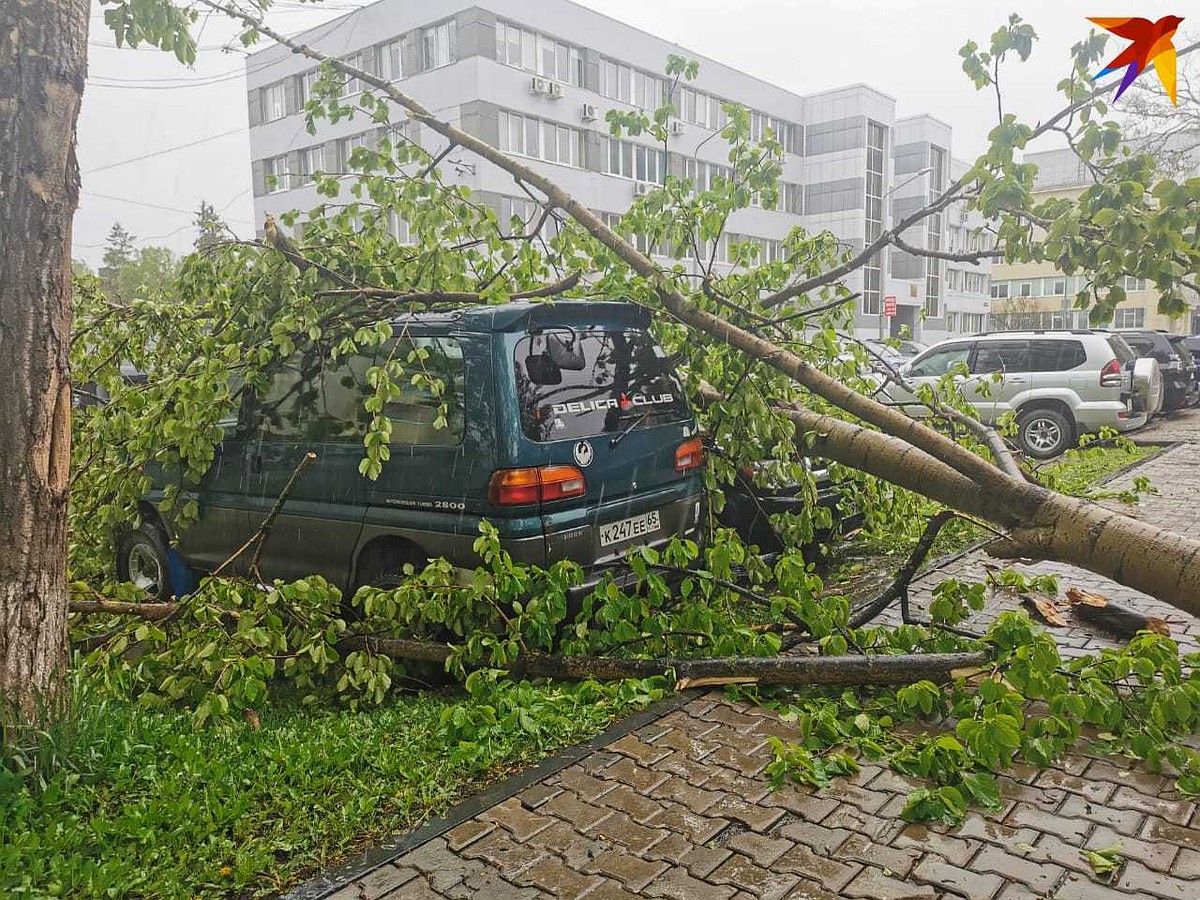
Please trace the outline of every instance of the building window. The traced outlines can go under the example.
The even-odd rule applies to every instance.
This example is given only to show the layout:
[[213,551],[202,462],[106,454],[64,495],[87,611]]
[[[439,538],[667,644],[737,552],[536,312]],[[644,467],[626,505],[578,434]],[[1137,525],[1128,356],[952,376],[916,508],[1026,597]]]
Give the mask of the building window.
[[684,177],[692,182],[694,191],[698,193],[712,190],[717,186],[716,179],[720,178],[727,182],[733,178],[733,170],[729,167],[692,158],[684,158]]
[[[929,256],[926,261],[926,286],[925,315],[929,318],[937,318],[941,310],[941,276],[942,260]],[[931,202],[937,199],[945,189],[946,171],[946,154],[943,148],[930,145],[930,167],[928,200]],[[943,216],[940,212],[930,216],[927,220],[926,249],[939,252],[942,248]]]
[[338,143],[338,156],[341,173],[345,173],[349,171],[351,157],[355,149],[369,146],[368,134],[364,132],[356,135],[341,139]]
[[579,167],[582,156],[583,133],[576,129],[531,117],[501,110],[499,116],[500,149],[510,152],[564,165]]
[[990,297],[993,299],[1007,299],[1009,296],[1010,282],[1005,280],[1000,280],[991,282],[990,291]]
[[287,113],[284,83],[281,81],[262,89],[262,105],[264,121],[273,121],[284,117]]
[[297,97],[299,107],[303,108],[313,96],[313,89],[320,72],[316,69],[311,69],[299,75],[295,76],[295,86]]
[[285,191],[291,189],[291,179],[286,155],[281,155],[276,157],[268,158],[263,161],[263,168],[265,179],[265,186],[267,194]]
[[510,23],[498,22],[496,28],[496,59],[503,64],[533,72],[554,80],[580,85],[584,84],[582,55],[579,49],[541,34],[526,30]]
[[401,80],[403,76],[401,41],[397,39],[382,45],[379,49],[380,73],[383,79],[393,82]]
[[415,242],[412,239],[410,226],[408,222],[392,210],[388,215],[388,223],[389,231],[399,244],[411,244]]
[[963,275],[963,291],[976,294],[988,294],[988,276],[981,273],[965,272]]
[[422,30],[421,37],[421,71],[447,66],[454,61],[457,53],[456,40],[456,21],[452,19]]
[[517,198],[504,196],[500,201],[500,224],[502,231],[505,235],[517,235],[524,234],[529,226],[538,215],[539,207],[535,202],[527,198]]
[[786,212],[793,215],[803,215],[803,188],[800,184],[785,183],[783,186],[783,192],[784,204]]
[[315,173],[323,171],[324,167],[324,148],[322,144],[301,150],[298,154],[299,172],[295,175],[299,184],[307,184],[312,182]]
[[609,59],[601,59],[600,64],[600,95],[627,103],[647,111],[653,111],[662,105],[663,91],[661,78]]
[[1145,328],[1146,307],[1117,307],[1114,312],[1114,327],[1119,328]]
[[[345,97],[356,94],[362,91],[362,85],[359,79],[349,75],[343,83],[340,96]],[[341,58],[341,62],[358,69],[363,69],[363,58],[361,53],[353,53]]]
[[[865,192],[865,246],[877,241],[882,233],[885,163],[887,148],[887,128],[882,123],[867,120],[867,143]],[[880,257],[876,254],[864,268],[862,310],[865,315],[878,315],[881,311],[881,290]]]
[[961,313],[960,315],[962,332],[967,334],[982,332],[985,327],[985,315],[981,313]]
[[1124,276],[1123,283],[1124,288],[1127,292],[1142,291],[1146,290],[1147,283],[1146,279],[1136,278],[1129,276]]
[[947,311],[945,316],[946,330],[952,332],[957,330],[957,313],[952,311]]
[[602,146],[602,169],[604,173],[645,182],[660,184],[665,180],[666,170],[666,156],[664,151],[636,144],[630,141],[606,137]]

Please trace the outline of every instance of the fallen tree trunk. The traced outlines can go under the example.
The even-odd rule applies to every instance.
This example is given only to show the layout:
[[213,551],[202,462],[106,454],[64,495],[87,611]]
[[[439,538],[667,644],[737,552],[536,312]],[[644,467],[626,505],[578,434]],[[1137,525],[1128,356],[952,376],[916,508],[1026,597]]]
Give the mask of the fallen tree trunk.
[[[612,680],[653,677],[672,669],[680,680],[717,679],[780,685],[866,685],[907,684],[923,679],[943,681],[985,666],[989,661],[986,653],[939,653],[935,654],[749,657],[620,659],[616,658],[554,655],[531,653],[516,659],[509,667],[514,674],[572,680],[585,679]],[[338,651],[362,649],[392,658],[437,662],[446,660],[451,652],[448,646],[412,640],[362,637],[350,637],[338,642]]]
[[[920,680],[944,681],[968,673],[989,663],[986,652],[891,655],[732,657],[697,659],[675,658],[629,659],[530,653],[518,658],[507,668],[516,675],[571,680],[589,679],[610,680],[653,677],[673,670],[681,681],[719,680],[723,683],[737,682],[768,684],[817,685],[868,685],[905,684]],[[453,652],[449,645],[408,639],[350,635],[337,641],[335,648],[340,655],[361,650],[395,659],[444,664]],[[118,613],[158,621],[171,615],[179,605],[175,603],[132,604],[95,601],[75,601],[70,610],[83,614]]]

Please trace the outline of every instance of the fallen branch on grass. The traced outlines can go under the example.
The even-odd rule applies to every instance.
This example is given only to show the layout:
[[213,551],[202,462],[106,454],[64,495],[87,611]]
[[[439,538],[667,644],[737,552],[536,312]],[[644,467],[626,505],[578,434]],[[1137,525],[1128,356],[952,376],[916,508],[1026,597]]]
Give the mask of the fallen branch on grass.
[[[677,658],[627,659],[530,653],[520,656],[507,667],[516,675],[574,680],[579,679],[616,680],[657,676],[673,670],[681,686],[709,684],[742,683],[812,685],[864,685],[907,684],[922,680],[943,681],[966,676],[989,663],[986,652],[925,654],[821,656],[809,655],[766,657]],[[333,645],[340,655],[360,650],[396,659],[444,664],[454,651],[449,645],[417,640],[348,635]],[[159,621],[170,616],[179,605],[175,603],[126,604],[113,602],[74,601],[70,611],[85,614],[118,613]]]

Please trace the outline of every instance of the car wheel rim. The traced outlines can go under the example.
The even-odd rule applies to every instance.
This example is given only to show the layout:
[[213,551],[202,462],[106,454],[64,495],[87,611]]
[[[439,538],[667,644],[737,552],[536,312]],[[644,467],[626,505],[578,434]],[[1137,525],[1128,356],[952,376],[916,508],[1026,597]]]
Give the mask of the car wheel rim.
[[130,582],[150,595],[157,595],[163,579],[161,566],[156,554],[149,547],[139,544],[130,549],[127,560]]
[[1036,419],[1027,426],[1025,434],[1027,443],[1034,449],[1040,452],[1046,452],[1056,449],[1062,440],[1062,431],[1057,423],[1049,419]]

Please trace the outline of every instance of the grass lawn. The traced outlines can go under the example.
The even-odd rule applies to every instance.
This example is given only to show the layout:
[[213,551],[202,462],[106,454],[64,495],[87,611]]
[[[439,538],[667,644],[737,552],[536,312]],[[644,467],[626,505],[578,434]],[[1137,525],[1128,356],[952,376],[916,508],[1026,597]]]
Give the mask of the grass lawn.
[[0,764],[0,897],[253,897],[282,889],[383,836],[412,828],[487,782],[562,746],[590,737],[622,710],[553,685],[537,689],[554,712],[537,718],[542,733],[503,733],[486,747],[459,749],[438,733],[443,714],[460,707],[478,713],[478,703],[459,694],[405,694],[388,705],[357,712],[287,706],[263,711],[258,732],[241,725],[195,729],[188,713],[155,711],[113,699],[81,699],[71,723],[52,734],[57,750],[41,786]]

